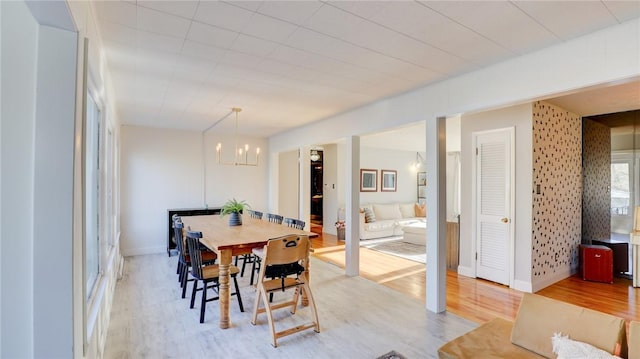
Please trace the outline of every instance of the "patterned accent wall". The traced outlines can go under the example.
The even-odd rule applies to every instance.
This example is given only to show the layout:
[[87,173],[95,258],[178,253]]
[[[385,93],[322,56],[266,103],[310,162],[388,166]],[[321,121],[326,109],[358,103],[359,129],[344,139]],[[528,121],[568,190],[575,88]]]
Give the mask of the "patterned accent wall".
[[611,235],[610,189],[611,181],[611,139],[610,128],[606,125],[595,121],[584,119],[583,124],[583,176],[582,237],[583,243],[589,243],[595,239],[608,239]]
[[540,279],[551,276],[557,273],[565,273],[578,265],[578,247],[581,242],[582,163],[582,129],[580,117],[563,109],[545,102],[533,102],[533,167],[532,266],[532,277]]

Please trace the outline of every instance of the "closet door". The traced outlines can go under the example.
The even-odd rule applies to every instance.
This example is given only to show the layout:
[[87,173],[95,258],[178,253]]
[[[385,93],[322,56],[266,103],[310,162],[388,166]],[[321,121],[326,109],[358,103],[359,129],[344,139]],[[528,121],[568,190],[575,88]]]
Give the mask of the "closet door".
[[476,276],[482,278],[506,285],[510,285],[513,241],[513,225],[512,220],[514,180],[514,156],[513,152],[514,128],[508,128],[493,131],[476,133],[473,136],[476,148],[475,167],[475,178],[476,194],[475,198],[476,218]]

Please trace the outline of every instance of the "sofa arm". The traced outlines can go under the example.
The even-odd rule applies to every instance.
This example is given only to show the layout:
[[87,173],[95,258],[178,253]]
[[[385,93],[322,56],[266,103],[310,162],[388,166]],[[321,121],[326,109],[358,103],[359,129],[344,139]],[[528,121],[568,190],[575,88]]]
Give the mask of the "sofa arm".
[[365,222],[365,214],[362,212],[360,212],[359,215],[359,235],[362,239],[362,236],[365,232],[365,226],[364,228]]
[[438,350],[438,357],[442,359],[469,358],[539,358],[540,356],[516,345],[513,345],[510,340],[510,334],[513,326],[513,322],[500,318],[494,318],[494,319],[461,336],[450,341],[442,346]]

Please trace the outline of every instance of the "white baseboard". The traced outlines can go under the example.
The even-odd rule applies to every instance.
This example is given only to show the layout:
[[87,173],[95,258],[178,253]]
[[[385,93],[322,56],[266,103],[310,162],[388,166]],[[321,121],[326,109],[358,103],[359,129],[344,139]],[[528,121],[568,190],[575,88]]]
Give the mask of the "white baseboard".
[[564,268],[553,274],[543,278],[538,279],[533,281],[532,286],[532,292],[536,292],[557,282],[567,278],[571,276],[576,273],[577,269],[575,268]]
[[121,248],[121,252],[124,257],[142,255],[165,253],[166,255],[166,247],[162,246],[158,246],[154,247],[132,248]]
[[476,276],[475,270],[473,268],[459,265],[458,268],[458,274],[461,275],[473,278],[477,277]]
[[513,289],[528,293],[533,293],[533,287],[531,282],[528,282],[520,280],[514,280],[513,287]]

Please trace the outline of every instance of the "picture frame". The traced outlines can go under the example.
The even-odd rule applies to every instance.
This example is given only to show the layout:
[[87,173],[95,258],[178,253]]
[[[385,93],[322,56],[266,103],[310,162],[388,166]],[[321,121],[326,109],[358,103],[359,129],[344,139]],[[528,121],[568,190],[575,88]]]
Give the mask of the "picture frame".
[[386,170],[382,169],[381,172],[381,192],[393,192],[397,191],[397,170]]
[[377,177],[378,171],[375,169],[360,169],[360,192],[377,192]]

